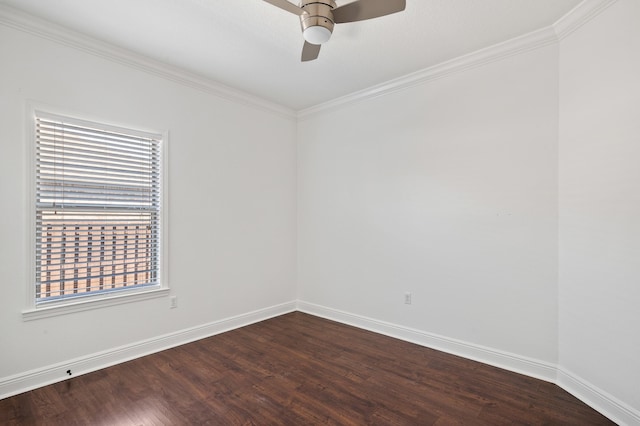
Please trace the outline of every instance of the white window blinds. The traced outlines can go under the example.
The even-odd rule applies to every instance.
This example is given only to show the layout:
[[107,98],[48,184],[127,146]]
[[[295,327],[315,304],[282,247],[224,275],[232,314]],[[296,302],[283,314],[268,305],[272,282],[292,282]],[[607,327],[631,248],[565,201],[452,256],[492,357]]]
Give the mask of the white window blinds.
[[38,113],[35,121],[36,147],[36,304],[63,299],[159,285],[161,183],[161,136],[113,128],[109,126]]

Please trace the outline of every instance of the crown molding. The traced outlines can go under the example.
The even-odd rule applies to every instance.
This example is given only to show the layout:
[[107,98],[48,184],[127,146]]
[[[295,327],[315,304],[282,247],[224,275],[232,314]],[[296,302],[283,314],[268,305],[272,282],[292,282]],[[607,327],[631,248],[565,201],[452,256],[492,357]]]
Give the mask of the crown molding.
[[297,116],[299,120],[344,107],[357,102],[371,99],[409,88],[456,73],[460,72],[556,43],[563,39],[616,2],[618,0],[584,0],[552,25],[471,53],[375,86],[314,106],[298,111]]
[[16,29],[65,46],[121,64],[212,95],[239,104],[279,115],[289,119],[296,119],[295,111],[280,105],[231,87],[227,86],[205,77],[165,63],[101,41],[58,25],[30,15],[5,5],[0,5],[0,24]]
[[594,18],[617,1],[618,0],[584,0],[557,21],[553,26],[559,40],[563,39]]
[[302,120],[359,102],[372,99],[406,89],[456,73],[474,68],[559,42],[616,2],[618,0],[584,0],[552,25],[532,32],[415,72],[314,106],[297,111],[225,85],[205,77],[112,45],[16,10],[5,5],[0,5],[0,24],[64,45],[86,52],[165,79],[233,102],[279,115],[286,118]]
[[298,112],[298,119],[302,119],[358,102],[371,99],[406,89],[470,69],[478,67],[529,51],[556,43],[558,40],[554,29],[550,26],[479,50],[398,78],[383,83],[303,110]]

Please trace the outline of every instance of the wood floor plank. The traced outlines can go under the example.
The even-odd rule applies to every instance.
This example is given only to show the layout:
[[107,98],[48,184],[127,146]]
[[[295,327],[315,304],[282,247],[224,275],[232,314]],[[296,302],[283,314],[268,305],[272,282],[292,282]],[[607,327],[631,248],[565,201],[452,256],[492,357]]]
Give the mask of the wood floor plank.
[[0,424],[15,425],[277,425],[488,425],[512,424],[543,425],[612,425],[609,420],[553,384],[378,334],[301,313],[295,312],[35,390],[0,401]]

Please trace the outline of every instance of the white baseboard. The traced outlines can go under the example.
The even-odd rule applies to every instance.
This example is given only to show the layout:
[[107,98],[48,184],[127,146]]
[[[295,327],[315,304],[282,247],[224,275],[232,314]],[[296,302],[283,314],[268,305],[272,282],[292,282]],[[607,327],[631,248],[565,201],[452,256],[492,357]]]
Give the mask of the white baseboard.
[[640,412],[620,401],[611,395],[563,368],[559,367],[557,373],[557,379],[556,384],[610,419],[620,425],[640,425]]
[[640,425],[640,412],[563,368],[550,363],[402,326],[314,304],[302,301],[293,301],[224,319],[94,354],[20,374],[0,379],[0,399],[68,379],[67,370],[71,370],[73,377],[84,374],[231,330],[291,312],[296,310],[424,346],[508,370],[554,383],[620,425]]
[[501,368],[550,382],[555,382],[556,376],[556,368],[555,364],[533,359],[494,349],[398,325],[301,301],[298,301],[298,310],[304,312],[357,327],[441,351]]
[[556,384],[613,421],[621,425],[635,425],[640,426],[640,413],[609,394],[588,383],[577,376],[554,364],[438,335],[378,320],[306,302],[298,300],[297,305],[299,311],[378,333],[487,364]]
[[0,379],[0,399],[16,395],[40,387],[68,379],[67,369],[71,371],[73,377],[95,371],[124,362],[221,333],[287,313],[296,311],[296,301],[282,304],[231,317],[183,330],[86,356],[72,360]]

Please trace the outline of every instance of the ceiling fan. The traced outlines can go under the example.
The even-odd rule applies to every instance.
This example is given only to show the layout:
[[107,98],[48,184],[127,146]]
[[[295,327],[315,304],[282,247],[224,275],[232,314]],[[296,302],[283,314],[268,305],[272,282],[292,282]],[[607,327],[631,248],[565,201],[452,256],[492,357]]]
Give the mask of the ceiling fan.
[[402,11],[406,8],[406,0],[358,0],[338,7],[334,0],[301,0],[298,6],[286,0],[263,0],[268,3],[299,16],[305,41],[302,52],[302,62],[314,60],[319,56],[321,45],[329,40],[335,24],[360,21],[379,17]]

